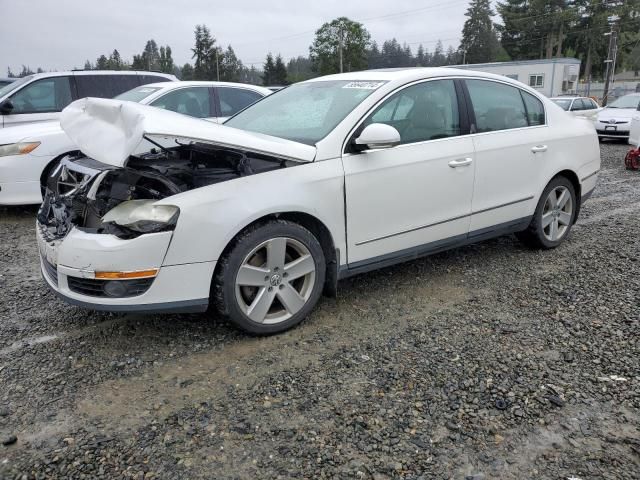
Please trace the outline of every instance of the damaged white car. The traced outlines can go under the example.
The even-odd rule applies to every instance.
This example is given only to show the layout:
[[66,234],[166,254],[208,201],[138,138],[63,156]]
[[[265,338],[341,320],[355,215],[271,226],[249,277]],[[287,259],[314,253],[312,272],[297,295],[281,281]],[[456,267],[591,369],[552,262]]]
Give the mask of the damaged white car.
[[320,78],[293,85],[244,110],[221,126],[144,106],[111,100],[87,99],[73,103],[63,112],[61,125],[86,156],[66,157],[48,178],[44,201],[38,215],[37,233],[44,279],[55,292],[71,303],[98,310],[159,312],[204,311],[212,306],[244,330],[261,335],[285,330],[305,319],[323,292],[334,294],[340,278],[515,231],[529,245],[552,249],[566,239],[583,203],[595,188],[600,162],[597,136],[592,124],[579,118],[569,122],[559,107],[522,84],[501,76],[450,69],[412,69],[357,72]]

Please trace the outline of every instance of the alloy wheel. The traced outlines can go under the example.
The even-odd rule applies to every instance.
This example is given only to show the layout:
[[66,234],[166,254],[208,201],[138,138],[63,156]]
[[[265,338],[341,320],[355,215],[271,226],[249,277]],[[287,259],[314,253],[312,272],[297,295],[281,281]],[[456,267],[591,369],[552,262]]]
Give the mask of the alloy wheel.
[[549,193],[545,202],[542,214],[542,225],[543,233],[546,239],[553,242],[557,242],[564,237],[570,227],[573,215],[573,201],[571,193],[567,187],[561,185],[552,189]]
[[275,324],[285,321],[301,310],[311,296],[315,282],[316,274],[315,261],[309,250],[303,243],[289,237],[277,237],[265,241],[252,250],[244,259],[236,275],[235,282],[236,299],[243,313],[254,322],[264,324]]

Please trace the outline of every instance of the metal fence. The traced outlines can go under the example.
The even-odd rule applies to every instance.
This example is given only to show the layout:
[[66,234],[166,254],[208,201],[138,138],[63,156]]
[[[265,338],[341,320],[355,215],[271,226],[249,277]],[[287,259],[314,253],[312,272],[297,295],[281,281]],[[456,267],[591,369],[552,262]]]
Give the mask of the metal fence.
[[[640,92],[640,82],[622,82],[618,83],[615,83],[610,86],[608,97],[608,103],[627,94]],[[578,84],[576,91],[577,96],[584,96],[595,97],[601,103],[603,99],[604,91],[604,83],[595,83],[595,82],[590,85],[583,83]]]

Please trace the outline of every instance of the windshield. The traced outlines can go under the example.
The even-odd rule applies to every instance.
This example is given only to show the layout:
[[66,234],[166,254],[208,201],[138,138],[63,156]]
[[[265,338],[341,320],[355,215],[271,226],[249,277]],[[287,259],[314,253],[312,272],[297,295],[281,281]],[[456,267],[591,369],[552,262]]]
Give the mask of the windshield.
[[140,102],[155,92],[161,89],[161,87],[150,87],[142,86],[130,90],[123,93],[113,98],[119,100],[130,101],[139,103]]
[[1,98],[33,79],[32,75],[26,76],[11,83],[1,88],[0,89],[0,98]]
[[627,95],[618,99],[606,107],[609,108],[618,108],[633,109],[637,109],[640,102],[640,96],[636,95]]
[[563,110],[568,111],[570,107],[572,100],[570,99],[553,99],[553,102],[560,106]]
[[329,133],[358,105],[373,92],[387,82],[381,81],[317,81],[306,83],[295,84],[265,98],[237,114],[226,122],[225,125],[245,130],[283,138],[311,145],[315,144]]

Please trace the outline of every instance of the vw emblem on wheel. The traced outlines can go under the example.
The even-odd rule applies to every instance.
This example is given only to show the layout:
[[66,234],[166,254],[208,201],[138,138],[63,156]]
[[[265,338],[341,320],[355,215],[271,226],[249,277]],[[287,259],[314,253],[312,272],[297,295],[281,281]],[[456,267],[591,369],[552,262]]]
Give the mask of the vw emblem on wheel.
[[270,285],[274,287],[280,285],[281,281],[282,280],[280,275],[278,274],[274,274],[270,279]]

